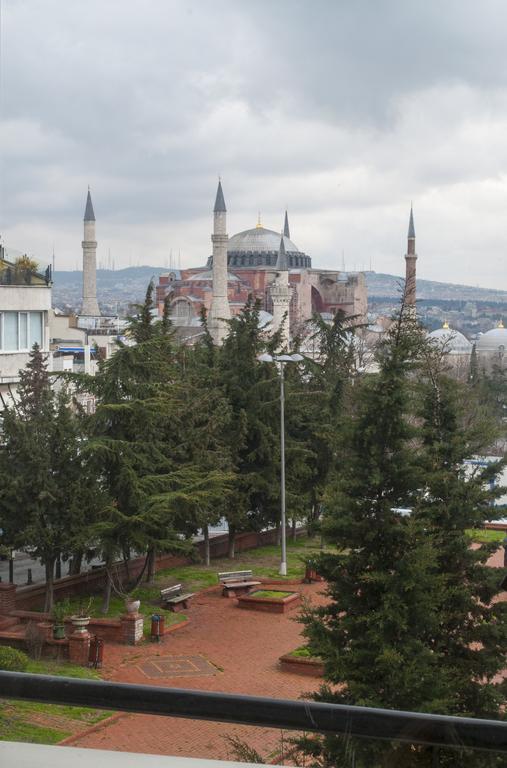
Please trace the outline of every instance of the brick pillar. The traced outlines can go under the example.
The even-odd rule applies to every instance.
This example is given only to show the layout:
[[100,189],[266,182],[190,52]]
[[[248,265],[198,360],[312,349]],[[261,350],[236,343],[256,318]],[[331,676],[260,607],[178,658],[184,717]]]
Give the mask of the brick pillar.
[[74,632],[69,638],[69,661],[77,665],[86,666],[88,665],[88,661],[90,644],[90,635],[88,631],[83,632]]
[[138,613],[130,613],[122,615],[120,618],[121,626],[122,643],[129,645],[136,645],[143,640],[143,625],[144,617]]
[[0,583],[0,615],[6,615],[16,609],[16,584],[8,584]]

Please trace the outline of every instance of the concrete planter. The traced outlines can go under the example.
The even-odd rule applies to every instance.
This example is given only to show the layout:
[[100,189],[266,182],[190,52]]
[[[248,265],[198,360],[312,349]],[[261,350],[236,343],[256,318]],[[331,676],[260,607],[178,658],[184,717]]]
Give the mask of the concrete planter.
[[126,601],[126,611],[130,614],[139,612],[140,605],[140,601],[139,599],[133,600],[135,599],[130,599]]
[[272,613],[285,613],[295,608],[301,604],[301,596],[299,592],[293,592],[283,595],[287,591],[273,590],[269,591],[280,591],[282,597],[263,597],[258,594],[264,590],[258,590],[238,597],[238,607],[240,608]]
[[320,659],[312,657],[303,657],[286,654],[280,657],[280,666],[282,671],[289,672],[296,674],[308,676],[322,677],[324,673],[324,664]]
[[74,630],[74,634],[83,634],[83,635],[87,633],[87,628],[90,622],[90,617],[84,617],[75,615],[71,616],[71,620]]

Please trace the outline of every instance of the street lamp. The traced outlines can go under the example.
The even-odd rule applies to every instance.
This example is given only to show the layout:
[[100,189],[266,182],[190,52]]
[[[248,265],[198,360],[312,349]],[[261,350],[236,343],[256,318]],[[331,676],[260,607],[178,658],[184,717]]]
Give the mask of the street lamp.
[[299,353],[290,354],[272,355],[267,353],[263,353],[256,358],[261,362],[272,362],[279,363],[280,367],[280,409],[281,414],[280,431],[281,463],[280,483],[281,491],[281,560],[279,572],[282,576],[287,576],[286,537],[286,521],[285,498],[285,428],[284,405],[285,398],[284,393],[284,366],[286,363],[301,362],[304,358]]

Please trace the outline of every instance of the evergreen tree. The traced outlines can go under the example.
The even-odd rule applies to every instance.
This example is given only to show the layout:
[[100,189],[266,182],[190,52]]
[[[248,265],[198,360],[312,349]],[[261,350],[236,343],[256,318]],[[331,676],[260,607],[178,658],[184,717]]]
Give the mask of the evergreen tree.
[[259,529],[278,518],[276,503],[278,496],[279,470],[279,435],[275,426],[278,392],[278,381],[270,367],[259,362],[257,358],[267,348],[259,324],[259,304],[250,297],[241,313],[229,322],[229,333],[222,347],[216,351],[216,362],[224,387],[224,391],[230,411],[231,423],[227,436],[235,478],[230,502],[227,507],[226,516],[229,526],[229,556],[234,557],[235,532],[250,528]]
[[[326,683],[317,695],[320,700],[428,712],[498,716],[503,687],[494,684],[494,675],[504,666],[505,636],[505,607],[491,604],[502,575],[484,567],[488,552],[472,552],[466,529],[485,520],[490,492],[483,486],[488,472],[470,482],[464,475],[463,460],[484,441],[485,433],[475,425],[465,432],[457,414],[455,383],[435,387],[435,377],[429,377],[422,397],[423,361],[431,358],[410,316],[396,322],[379,350],[379,373],[365,378],[356,389],[355,411],[342,438],[347,448],[341,472],[327,493],[325,535],[340,551],[321,555],[319,570],[328,579],[329,604],[305,614],[305,631],[312,650],[324,659]],[[319,765],[392,766],[432,766],[433,753],[426,748],[373,744],[341,738],[312,739],[310,747]],[[447,750],[441,757],[444,766],[497,766],[496,759]]]
[[3,440],[0,446],[0,503],[1,526],[11,546],[28,550],[40,560],[46,571],[46,589],[45,610],[52,609],[55,562],[63,555],[68,555],[85,538],[97,501],[97,493],[92,497],[87,489],[94,480],[82,451],[83,425],[79,410],[71,407],[70,398],[64,388],[58,394],[52,390],[44,357],[36,344],[31,353],[26,369],[20,372],[20,384],[14,404],[4,408],[2,415]]
[[474,395],[469,388],[461,386],[441,373],[437,363],[430,359],[427,368],[428,375],[422,386],[420,417],[423,424],[423,451],[421,456],[425,482],[424,491],[420,493],[414,511],[431,542],[436,558],[435,566],[439,579],[439,589],[434,599],[434,608],[439,614],[438,632],[434,634],[432,650],[439,659],[439,675],[447,684],[447,696],[440,706],[442,712],[472,716],[498,718],[507,690],[507,685],[498,683],[498,676],[505,666],[505,649],[507,645],[507,603],[496,600],[504,574],[486,564],[497,544],[484,545],[477,549],[471,548],[468,530],[482,527],[491,516],[491,505],[503,490],[491,484],[506,462],[500,460],[475,471],[471,477],[464,462],[485,451],[494,438],[495,429],[491,422],[482,418],[469,421],[466,405]]

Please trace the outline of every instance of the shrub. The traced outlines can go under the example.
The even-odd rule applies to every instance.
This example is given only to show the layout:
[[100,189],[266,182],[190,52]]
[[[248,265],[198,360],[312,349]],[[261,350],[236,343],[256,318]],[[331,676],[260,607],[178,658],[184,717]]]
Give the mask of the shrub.
[[6,645],[5,647],[0,647],[0,669],[6,671],[21,672],[26,670],[29,661],[28,657],[24,652]]

